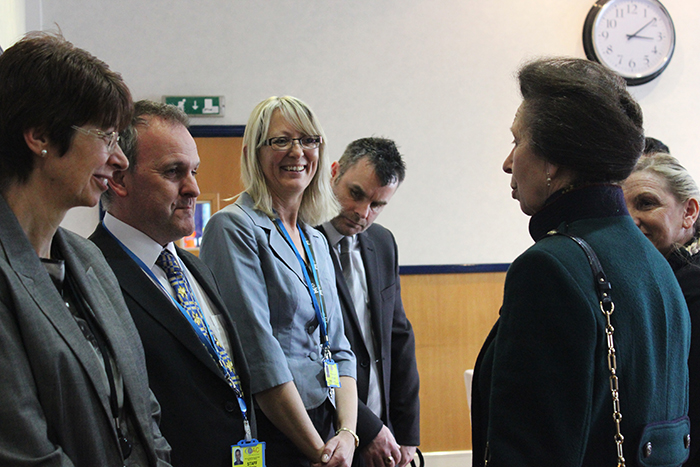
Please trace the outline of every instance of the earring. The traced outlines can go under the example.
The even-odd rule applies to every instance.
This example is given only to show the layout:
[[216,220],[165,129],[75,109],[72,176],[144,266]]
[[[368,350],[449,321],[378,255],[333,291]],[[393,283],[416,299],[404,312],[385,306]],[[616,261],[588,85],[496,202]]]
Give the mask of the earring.
[[47,156],[48,152],[46,149],[42,149],[41,152],[41,157],[45,157],[44,158]]
[[550,187],[551,185],[551,181],[552,181],[551,177],[549,173],[547,173],[547,187]]

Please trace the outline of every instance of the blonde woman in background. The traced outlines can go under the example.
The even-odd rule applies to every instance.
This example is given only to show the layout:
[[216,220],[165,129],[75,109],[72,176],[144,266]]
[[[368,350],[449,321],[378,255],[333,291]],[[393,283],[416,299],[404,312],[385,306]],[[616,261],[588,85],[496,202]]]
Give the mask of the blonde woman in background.
[[700,190],[692,177],[676,158],[666,153],[654,153],[640,158],[633,172],[623,184],[623,188],[628,209],[637,226],[667,259],[679,283],[689,309],[691,320],[691,346],[689,360],[689,415],[691,422],[691,441],[690,456],[685,466],[700,466],[700,460],[700,391],[700,228],[699,211]]

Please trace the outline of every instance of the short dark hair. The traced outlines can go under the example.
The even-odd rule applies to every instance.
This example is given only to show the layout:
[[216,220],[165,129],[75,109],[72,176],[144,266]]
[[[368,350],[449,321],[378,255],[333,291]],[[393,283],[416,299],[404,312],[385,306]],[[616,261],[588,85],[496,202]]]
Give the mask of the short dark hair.
[[[147,117],[154,117],[159,118],[171,124],[180,124],[185,127],[189,127],[189,117],[178,107],[171,105],[148,100],[140,100],[134,104],[134,109],[133,116],[130,123],[120,134],[119,145],[123,152],[129,163],[128,171],[133,171],[137,165],[138,143],[138,126],[148,126]],[[104,207],[109,209],[114,195],[110,187],[101,195],[101,200]]]
[[338,178],[342,177],[346,171],[359,162],[362,158],[367,157],[374,168],[376,174],[382,186],[385,186],[396,181],[400,184],[405,179],[405,163],[396,146],[395,142],[389,139],[377,137],[368,137],[356,140],[350,143],[345,150],[339,161],[339,171]]
[[58,34],[30,33],[0,55],[0,188],[3,192],[8,184],[14,181],[25,183],[34,168],[34,157],[24,139],[24,131],[34,128],[42,130],[63,156],[69,150],[75,131],[70,127],[91,123],[102,128],[115,128],[118,132],[127,126],[134,108],[130,92],[119,74],[109,69],[108,65],[84,50],[75,47]]
[[645,137],[645,143],[643,153],[645,155],[649,155],[657,153],[661,153],[670,154],[670,150],[668,146],[661,141],[655,138],[651,137]]
[[641,108],[629,93],[623,79],[598,63],[582,59],[568,58],[547,58],[533,61],[523,65],[518,74],[520,88],[524,101],[524,119],[525,129],[531,146],[535,152],[551,163],[572,170],[575,184],[622,181],[629,175],[642,151],[644,143],[643,120]]
[[175,106],[148,100],[140,100],[134,104],[134,111],[132,119],[129,125],[120,135],[120,147],[125,155],[129,162],[129,170],[133,170],[137,163],[138,137],[138,127],[148,125],[147,117],[153,117],[161,119],[172,124],[180,124],[185,127],[189,127],[189,119],[185,112]]

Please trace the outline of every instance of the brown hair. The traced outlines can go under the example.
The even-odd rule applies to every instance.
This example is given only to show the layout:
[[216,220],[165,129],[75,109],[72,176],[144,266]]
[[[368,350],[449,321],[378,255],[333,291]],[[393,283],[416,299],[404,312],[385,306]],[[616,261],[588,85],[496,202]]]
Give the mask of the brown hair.
[[34,168],[33,154],[24,141],[24,131],[33,128],[40,129],[58,149],[61,156],[68,152],[74,133],[72,125],[81,126],[89,122],[103,129],[114,128],[117,132],[127,127],[131,117],[133,104],[130,92],[119,74],[111,71],[105,63],[85,51],[74,46],[58,34],[30,33],[0,55],[0,152],[0,191],[11,182],[25,183]]
[[522,95],[524,99],[524,122],[529,141],[534,151],[546,160],[559,166],[571,169],[576,175],[575,183],[613,182],[623,180],[630,174],[644,147],[643,119],[641,108],[627,90],[624,80],[601,65],[584,59],[568,58],[546,58],[528,63],[521,68],[518,75]]

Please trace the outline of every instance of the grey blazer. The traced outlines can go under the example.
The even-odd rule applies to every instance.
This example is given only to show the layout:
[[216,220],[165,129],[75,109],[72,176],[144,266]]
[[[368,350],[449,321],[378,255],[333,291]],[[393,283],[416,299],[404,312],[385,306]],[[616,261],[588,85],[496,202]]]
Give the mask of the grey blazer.
[[[319,330],[314,310],[301,267],[293,251],[268,216],[254,209],[252,200],[246,192],[235,203],[214,214],[205,229],[200,256],[217,277],[225,303],[238,325],[243,346],[252,375],[252,392],[257,393],[293,380],[307,410],[320,406],[329,395],[324,382]],[[332,355],[338,365],[340,375],[356,378],[355,359],[344,331],[333,267],[325,237],[315,229],[303,225],[302,229],[309,240],[318,266],[323,294],[329,322],[329,333]]]
[[[98,358],[76,323],[5,200],[0,196],[0,376],[0,466],[124,466],[109,405],[108,391],[103,382],[104,372]],[[112,352],[123,378],[125,397],[124,407],[133,410],[135,427],[130,437],[144,448],[150,466],[169,466],[170,448],[156,425],[160,415],[160,407],[149,389],[142,346],[113,273],[96,247],[85,239],[59,228],[54,240],[108,340]]]

